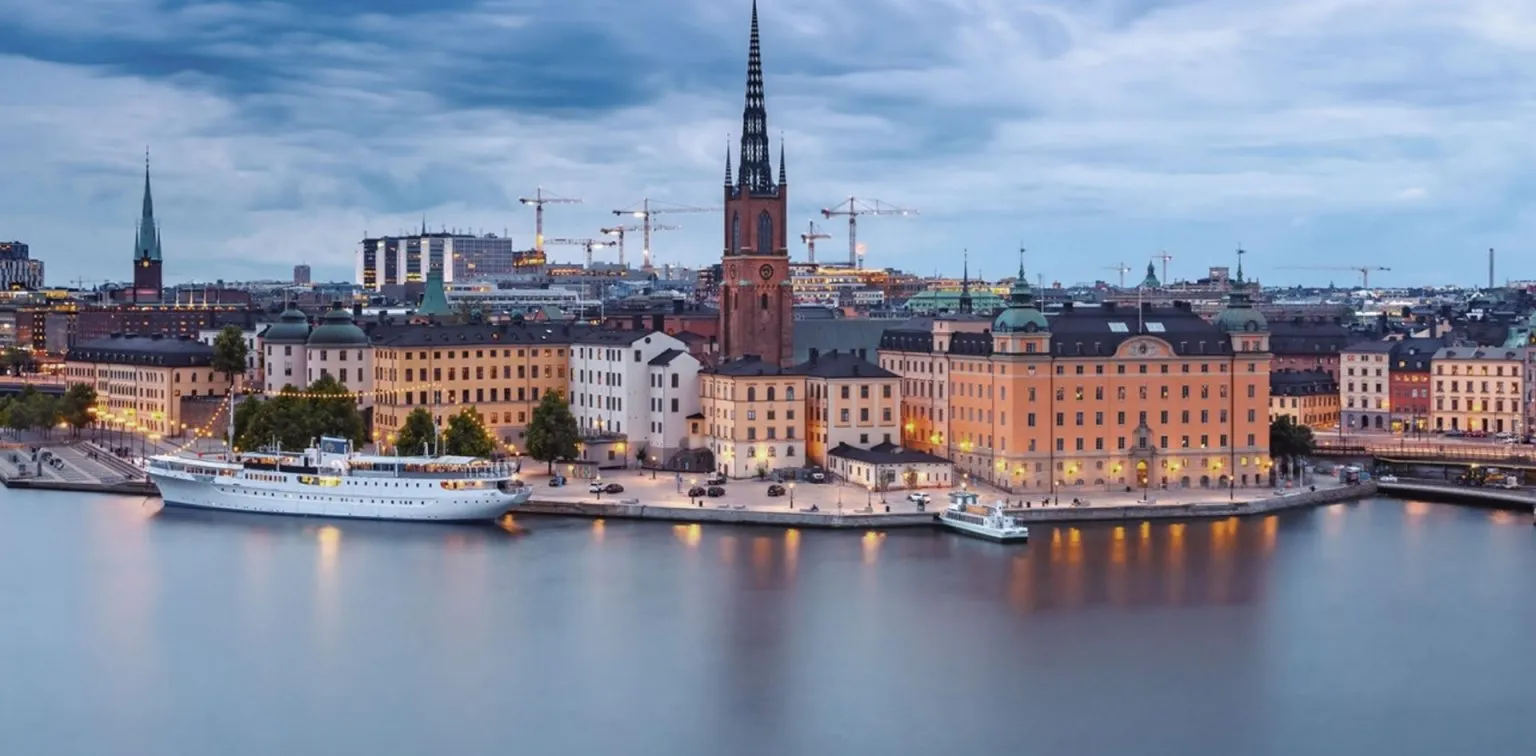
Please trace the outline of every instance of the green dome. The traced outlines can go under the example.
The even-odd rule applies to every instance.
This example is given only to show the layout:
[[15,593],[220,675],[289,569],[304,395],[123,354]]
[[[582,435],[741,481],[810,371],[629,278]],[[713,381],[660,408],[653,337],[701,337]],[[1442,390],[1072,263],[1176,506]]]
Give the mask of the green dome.
[[277,343],[300,344],[305,343],[310,333],[310,328],[307,317],[303,312],[290,305],[279,317],[279,322],[269,327],[262,337],[263,343]]
[[1268,331],[1267,322],[1264,316],[1257,310],[1250,307],[1228,307],[1220,312],[1212,323],[1226,332],[1255,332]]
[[1001,333],[1017,332],[1049,331],[1049,324],[1043,313],[1033,307],[1011,307],[998,314],[993,323],[993,331]]
[[369,342],[366,333],[354,323],[350,314],[338,305],[321,319],[321,324],[311,332],[306,343],[311,347],[321,346],[334,347],[367,346]]

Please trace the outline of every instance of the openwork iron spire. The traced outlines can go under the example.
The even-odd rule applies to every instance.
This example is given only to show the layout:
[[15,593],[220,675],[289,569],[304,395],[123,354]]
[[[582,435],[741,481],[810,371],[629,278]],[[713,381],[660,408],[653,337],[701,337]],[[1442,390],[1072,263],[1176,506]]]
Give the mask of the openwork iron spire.
[[762,72],[758,16],[755,0],[752,10],[745,107],[743,113],[743,126],[738,174],[739,185],[751,192],[771,192],[774,188],[768,136]]
[[733,182],[730,143],[730,139],[728,134],[725,152],[725,178],[724,183],[726,187],[732,186]]

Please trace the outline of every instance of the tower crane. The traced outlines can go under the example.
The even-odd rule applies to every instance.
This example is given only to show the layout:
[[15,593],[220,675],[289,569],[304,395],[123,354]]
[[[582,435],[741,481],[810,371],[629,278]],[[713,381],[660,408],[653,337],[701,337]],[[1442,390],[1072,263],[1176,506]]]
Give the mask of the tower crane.
[[638,209],[633,208],[612,211],[615,216],[630,216],[641,219],[641,228],[644,238],[643,261],[642,270],[648,272],[652,270],[652,261],[650,237],[654,227],[652,220],[654,216],[662,214],[685,213],[719,212],[722,208],[708,208],[694,207],[665,203],[672,206],[655,207],[656,200],[643,198]]
[[1378,271],[1387,272],[1392,268],[1377,266],[1361,266],[1351,265],[1349,266],[1283,266],[1279,269],[1294,270],[1319,270],[1342,271],[1351,271],[1359,273],[1362,277],[1362,288],[1369,288],[1369,273]]
[[[624,266],[625,258],[624,252],[625,248],[624,240],[627,232],[642,230],[642,226],[636,225],[621,226],[601,228],[601,233],[618,238],[616,244],[618,251],[618,263]],[[680,226],[672,225],[656,224],[651,226],[651,231],[679,230]]]
[[616,244],[598,239],[586,238],[553,238],[546,240],[548,244],[580,246],[585,247],[586,259],[586,265],[589,269],[593,263],[593,250],[614,246]]
[[1160,260],[1162,264],[1162,274],[1161,283],[1166,286],[1171,283],[1168,278],[1168,262],[1175,258],[1164,249],[1158,254],[1153,256],[1153,259]]
[[1119,287],[1123,289],[1125,286],[1125,273],[1132,270],[1132,268],[1123,263],[1112,266],[1107,266],[1105,270],[1115,270],[1119,275]]
[[831,239],[830,235],[820,231],[814,221],[810,221],[808,231],[800,236],[802,242],[806,244],[808,256],[808,262],[815,263],[815,241],[823,239]]
[[542,257],[544,240],[542,229],[543,223],[544,204],[580,204],[583,200],[559,197],[545,193],[541,187],[537,187],[533,198],[519,198],[519,202],[524,205],[531,205],[535,207],[536,225],[535,249]]
[[858,245],[856,235],[856,219],[862,215],[918,215],[916,210],[897,207],[875,200],[861,201],[852,196],[831,208],[823,209],[821,212],[824,217],[829,219],[835,216],[844,216],[848,217],[849,233],[849,265],[856,268],[860,266]]

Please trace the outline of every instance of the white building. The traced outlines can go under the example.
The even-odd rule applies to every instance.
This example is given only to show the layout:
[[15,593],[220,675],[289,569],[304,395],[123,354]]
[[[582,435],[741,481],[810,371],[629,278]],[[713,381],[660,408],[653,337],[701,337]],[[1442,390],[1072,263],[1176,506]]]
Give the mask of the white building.
[[289,385],[302,388],[307,385],[306,343],[311,329],[307,316],[301,311],[291,306],[281,314],[279,322],[270,326],[263,331],[261,339],[262,360],[264,365],[261,388],[266,395],[274,395]]
[[688,355],[685,343],[664,333],[629,330],[592,330],[574,339],[570,353],[571,409],[588,449],[587,459],[595,459],[604,467],[609,462],[629,463],[625,456],[638,453],[637,445],[646,446],[647,455],[664,464],[668,455],[684,445],[687,434],[686,417],[698,411],[698,361]]
[[1346,348],[1341,354],[1338,383],[1340,392],[1341,426],[1344,431],[1369,429],[1378,430],[1390,428],[1390,382],[1389,373],[1392,351],[1397,342],[1378,341],[1361,343]]

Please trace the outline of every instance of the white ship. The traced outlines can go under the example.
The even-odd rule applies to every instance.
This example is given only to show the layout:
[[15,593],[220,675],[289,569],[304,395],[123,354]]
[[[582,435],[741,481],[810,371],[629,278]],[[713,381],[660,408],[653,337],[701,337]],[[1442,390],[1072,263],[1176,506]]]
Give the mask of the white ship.
[[351,453],[348,440],[326,437],[318,446],[302,453],[264,452],[235,454],[232,461],[160,455],[148,459],[147,476],[157,486],[166,506],[288,515],[395,520],[454,521],[492,520],[528,500],[533,490],[515,480],[516,465],[460,456],[376,456]]
[[978,504],[979,496],[975,492],[954,491],[949,494],[950,503],[938,518],[941,523],[960,532],[979,537],[1003,542],[1024,541],[1028,539],[1028,528],[1018,523],[1015,517],[1006,514],[999,503],[983,505]]

